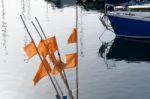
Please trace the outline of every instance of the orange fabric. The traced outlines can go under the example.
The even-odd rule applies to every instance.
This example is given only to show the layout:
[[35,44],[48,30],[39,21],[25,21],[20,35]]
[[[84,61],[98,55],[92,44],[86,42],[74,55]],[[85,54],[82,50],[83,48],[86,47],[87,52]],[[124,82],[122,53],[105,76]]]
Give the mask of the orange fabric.
[[[51,72],[51,69],[46,59],[43,60],[43,62],[41,63],[33,80],[33,85],[36,85],[39,80],[41,80],[42,78],[49,74],[47,74],[47,71],[50,73]],[[46,67],[47,71],[45,70],[45,67]],[[44,67],[44,66],[46,66]]]
[[57,61],[55,65],[54,64],[54,68],[52,72],[52,73],[54,76],[61,73],[62,72],[65,65],[60,59],[61,58],[57,59]]
[[43,58],[44,56],[45,58],[48,53],[48,47],[47,43],[41,40],[38,46],[38,50],[41,56],[42,54]]
[[25,46],[24,50],[28,57],[28,59],[32,58],[33,56],[37,54],[36,48],[35,47],[33,41],[32,42]]
[[58,50],[57,42],[55,36],[49,38],[43,41],[45,42],[42,42],[42,39],[39,44],[38,49],[40,53],[43,57],[47,57],[46,56],[48,53],[50,57],[49,57],[52,62],[55,63],[56,59],[54,54],[56,51],[57,50]]
[[68,40],[69,45],[71,43],[76,43],[77,41],[77,30],[78,29],[74,28]]
[[49,57],[51,62],[54,64],[57,62],[55,61],[57,61],[55,56],[53,52],[52,54],[50,53],[49,52]]
[[51,37],[44,41],[48,43],[50,52],[53,53],[55,53],[56,49],[57,51],[58,49],[56,38],[55,36]]
[[78,57],[77,53],[72,53],[74,54],[68,54],[65,56],[66,62],[66,67],[65,65],[64,69],[72,68],[77,66],[78,60],[77,61]]

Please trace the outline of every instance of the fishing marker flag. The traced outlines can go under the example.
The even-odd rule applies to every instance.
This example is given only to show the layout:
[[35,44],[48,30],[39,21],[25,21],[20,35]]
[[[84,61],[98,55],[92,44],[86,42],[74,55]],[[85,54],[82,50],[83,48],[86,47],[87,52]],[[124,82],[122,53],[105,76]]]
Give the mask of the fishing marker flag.
[[49,57],[51,62],[54,64],[57,62],[55,61],[57,61],[54,53],[49,53]]
[[[51,69],[46,59],[44,58],[38,69],[36,74],[34,78],[32,84],[33,82],[34,87],[38,82],[40,80],[47,75],[48,75],[49,72],[50,74],[51,73]],[[46,67],[47,70],[45,70]],[[48,73],[46,72],[48,71]],[[44,66],[45,66],[45,67],[44,68]]]
[[55,36],[53,36],[49,38],[44,41],[48,44],[49,51],[48,55],[49,53],[49,57],[54,65],[56,62],[55,52],[59,49],[58,48],[57,41]]
[[56,38],[55,36],[51,37],[44,41],[47,42],[49,45],[49,49],[51,53],[55,53],[56,49],[57,51],[58,49]]
[[74,28],[69,38],[68,39],[68,44],[75,43],[77,42],[77,30],[78,29]]
[[52,62],[56,61],[54,54],[58,49],[57,42],[55,36],[54,36],[52,37],[51,37],[43,41],[44,40],[41,40],[38,46],[38,48],[40,55],[43,55],[41,56],[46,57],[48,53],[50,56],[50,60],[51,58]]
[[48,53],[48,45],[45,41],[41,40],[38,46],[38,50],[41,56],[42,54],[43,58],[44,56],[45,58]]
[[77,53],[72,53],[74,54],[69,54],[65,55],[66,63],[65,67],[64,68],[64,69],[73,68],[77,66],[78,60],[77,61],[78,56]]
[[54,66],[52,73],[54,76],[58,74],[62,74],[60,73],[62,72],[64,67],[65,67],[65,63],[64,63],[59,59],[61,58],[58,58]]
[[36,47],[35,49],[34,42],[32,40],[29,44],[24,47],[24,50],[26,54],[28,57],[28,59],[32,58],[33,56],[37,54]]

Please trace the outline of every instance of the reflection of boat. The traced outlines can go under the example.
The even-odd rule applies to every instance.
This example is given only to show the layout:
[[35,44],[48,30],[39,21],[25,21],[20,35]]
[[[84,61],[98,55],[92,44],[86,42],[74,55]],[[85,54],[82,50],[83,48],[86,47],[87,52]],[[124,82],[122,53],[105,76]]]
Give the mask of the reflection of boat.
[[82,6],[83,6],[85,10],[99,10],[104,9],[105,1],[106,0],[74,0],[76,1],[70,0],[44,0],[55,5],[56,7],[61,8],[68,7],[76,5],[76,3],[77,3]]
[[133,62],[134,61],[139,62],[146,61],[150,62],[150,40],[149,42],[147,41],[143,42],[145,41],[135,41],[127,39],[120,38],[116,38],[113,43],[109,50],[109,51],[106,56],[108,60],[109,59],[121,60],[125,60],[129,62]]
[[[48,2],[49,2],[59,8],[62,8],[63,7],[62,2],[61,0],[44,0]],[[71,5],[71,2],[64,3],[67,4],[65,6]]]

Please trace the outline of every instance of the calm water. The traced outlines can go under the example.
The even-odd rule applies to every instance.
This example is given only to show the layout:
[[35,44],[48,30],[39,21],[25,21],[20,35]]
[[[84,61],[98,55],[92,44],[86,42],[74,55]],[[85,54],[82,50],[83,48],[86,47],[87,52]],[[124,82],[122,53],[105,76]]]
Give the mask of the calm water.
[[[56,35],[58,40],[58,44],[62,57],[68,53],[75,52],[75,45],[67,45],[67,39],[70,35],[71,31],[75,26],[75,7],[73,4],[74,0],[70,3],[66,3],[66,5],[61,5],[61,3],[58,3],[60,8],[55,7],[54,3],[50,3],[43,0],[0,0],[0,39],[0,99],[55,99],[54,95],[55,92],[52,86],[47,77],[42,80],[34,87],[32,85],[32,80],[35,74],[40,61],[37,56],[28,61],[25,56],[23,49],[26,44],[30,42],[30,39],[26,32],[19,16],[21,14],[24,18],[31,33],[34,37],[37,44],[40,39],[37,34],[30,22],[32,19],[35,23],[34,17],[36,16],[39,20],[47,36]],[[98,99],[150,99],[150,66],[149,62],[150,58],[149,50],[150,48],[149,43],[144,44],[132,42],[124,40],[116,39],[113,44],[103,43],[98,38],[105,29],[99,20],[100,13],[95,11],[86,11],[81,7],[79,7],[79,49],[79,99],[92,99],[90,98]],[[67,70],[67,76],[69,80],[69,84],[73,90],[75,87],[75,69]],[[104,42],[108,42],[113,40],[115,36],[112,32],[106,31],[100,39]],[[107,49],[105,49],[108,44],[108,46],[112,45],[108,54],[106,56]],[[65,91],[64,85],[61,80],[57,79]],[[67,94],[66,90],[64,94]]]

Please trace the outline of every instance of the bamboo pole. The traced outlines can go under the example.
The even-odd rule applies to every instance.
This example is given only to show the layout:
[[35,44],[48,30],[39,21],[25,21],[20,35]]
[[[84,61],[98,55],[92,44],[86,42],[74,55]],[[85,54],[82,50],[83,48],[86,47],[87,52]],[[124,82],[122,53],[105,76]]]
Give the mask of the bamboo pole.
[[[59,67],[63,70],[64,74],[64,77],[61,72],[60,74],[63,79],[63,81],[65,85],[68,90],[68,91],[70,98],[75,99],[73,97],[70,89],[66,78],[65,72],[63,67]],[[31,22],[39,35],[42,40],[43,41],[43,39],[41,35],[33,22],[34,21]],[[61,61],[60,53],[59,52],[59,48],[58,51],[58,55]],[[44,45],[48,50],[49,48],[48,49],[45,43],[46,42],[43,42],[44,44]],[[45,32],[44,35],[45,39],[47,39],[46,34],[45,36]],[[40,24],[40,28],[43,28],[41,26]],[[38,23],[39,25],[39,22]],[[42,30],[43,32],[43,29]],[[49,51],[50,51],[50,50],[49,49]]]
[[42,60],[42,57],[41,57],[39,52],[34,41],[34,40],[31,35],[23,19],[21,15],[20,16],[22,21],[27,31],[27,32],[31,39],[34,45],[34,47],[35,47],[39,57],[48,75],[50,79],[55,90],[57,94],[59,99],[62,99],[60,96],[55,84],[51,76],[46,68],[46,66]]

